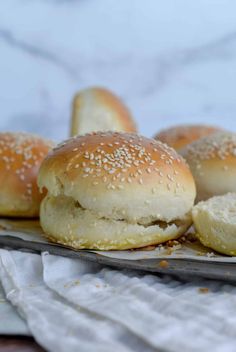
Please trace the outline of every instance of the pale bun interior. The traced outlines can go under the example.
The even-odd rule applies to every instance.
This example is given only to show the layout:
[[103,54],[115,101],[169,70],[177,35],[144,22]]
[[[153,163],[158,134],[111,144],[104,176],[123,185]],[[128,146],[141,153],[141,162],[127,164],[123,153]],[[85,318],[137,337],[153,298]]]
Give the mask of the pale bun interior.
[[216,196],[205,201],[199,202],[193,209],[192,213],[194,224],[196,228],[198,237],[202,244],[212,249],[224,254],[235,256],[236,254],[236,193],[229,193],[222,196]]

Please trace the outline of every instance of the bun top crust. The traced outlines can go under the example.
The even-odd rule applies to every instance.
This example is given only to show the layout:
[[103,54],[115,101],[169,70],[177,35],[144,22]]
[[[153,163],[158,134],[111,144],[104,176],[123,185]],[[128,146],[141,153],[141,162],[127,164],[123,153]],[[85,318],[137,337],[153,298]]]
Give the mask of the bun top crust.
[[181,153],[187,161],[195,179],[197,187],[198,200],[204,200],[215,195],[219,195],[231,192],[236,192],[236,134],[222,131],[203,138],[191,144],[181,151]]
[[163,142],[167,144],[177,150],[181,149],[187,145],[201,138],[222,130],[219,127],[203,125],[178,125],[163,130],[156,134],[154,138]]
[[26,133],[0,133],[0,211],[0,215],[11,216],[34,216],[38,215],[40,199],[42,199],[43,195],[39,193],[36,180],[40,164],[45,157],[52,148],[53,144],[50,142],[44,139],[34,135]]
[[81,91],[74,97],[73,106],[73,110],[71,128],[71,136],[88,133],[94,131],[105,131],[109,130],[131,132],[136,132],[137,128],[129,110],[119,98],[107,89],[96,87],[88,88]]
[[100,132],[72,138],[60,144],[50,153],[41,166],[38,181],[40,187],[46,187],[49,193],[54,196],[63,195],[70,197],[79,202],[81,207],[92,210],[102,216],[117,219],[125,219],[131,222],[149,222],[156,219],[167,221],[183,217],[192,207],[195,196],[195,185],[192,175],[183,159],[171,148],[157,141],[143,137],[133,133],[105,132]]

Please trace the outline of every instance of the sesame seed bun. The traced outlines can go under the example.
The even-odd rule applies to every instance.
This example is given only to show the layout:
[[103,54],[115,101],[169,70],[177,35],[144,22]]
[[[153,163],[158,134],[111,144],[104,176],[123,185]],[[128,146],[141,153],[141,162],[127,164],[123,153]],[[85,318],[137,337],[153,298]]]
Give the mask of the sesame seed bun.
[[221,253],[235,256],[236,254],[236,193],[229,193],[222,196],[218,196],[211,198],[206,201],[199,202],[193,209],[192,213],[193,217],[194,224],[197,231],[197,235],[199,239],[204,245],[213,249]]
[[163,130],[158,133],[154,136],[155,139],[167,144],[176,150],[179,150],[183,148],[187,145],[201,138],[221,130],[219,127],[203,125],[177,125]]
[[43,162],[39,174],[38,181],[39,187],[48,189],[48,194],[42,203],[40,214],[41,224],[48,237],[53,241],[76,248],[105,249],[124,249],[141,247],[147,245],[160,243],[180,236],[188,227],[192,223],[189,215],[195,196],[195,185],[191,173],[182,158],[171,148],[155,140],[139,136],[133,133],[101,132],[74,137],[54,149]]
[[203,138],[191,144],[181,151],[181,153],[189,164],[191,170],[195,180],[197,188],[197,201],[204,200],[216,195],[222,195],[231,192],[236,192],[236,134],[228,132],[219,132]]
[[71,131],[70,135],[74,136],[79,134],[83,134],[95,131],[114,131],[137,132],[136,127],[130,112],[120,99],[111,92],[103,88],[96,87],[90,88],[80,91],[74,98],[71,125]]
[[39,205],[43,195],[39,193],[39,190],[37,186],[37,175],[40,164],[52,147],[52,143],[37,136],[25,133],[0,133],[0,216],[25,217],[37,217],[39,214]]

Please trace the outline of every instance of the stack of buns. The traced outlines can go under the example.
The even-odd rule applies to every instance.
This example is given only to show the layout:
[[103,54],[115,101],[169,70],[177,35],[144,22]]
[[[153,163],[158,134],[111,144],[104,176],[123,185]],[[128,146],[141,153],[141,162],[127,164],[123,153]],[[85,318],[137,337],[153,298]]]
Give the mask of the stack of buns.
[[205,245],[219,252],[229,255],[236,255],[236,135],[214,126],[194,125],[173,126],[156,134],[153,140],[137,134],[136,126],[130,112],[119,98],[106,89],[96,87],[83,90],[75,96],[71,124],[71,137],[53,148],[53,143],[35,135],[24,133],[0,133],[0,217],[40,217],[40,221],[46,237],[51,241],[77,249],[123,250],[159,244],[179,237],[194,223],[199,240]]
[[176,126],[160,132],[154,137],[170,145],[180,152],[188,164],[195,180],[197,193],[196,204],[193,208],[192,213],[192,217],[197,236],[202,244],[224,254],[231,255],[236,255],[236,172],[236,134],[222,130],[216,127],[199,125],[187,126]]
[[236,207],[236,133],[221,131],[203,138],[185,147],[181,153],[188,163],[195,179],[197,190],[197,201],[201,201],[193,209],[193,221],[196,228],[199,239],[203,244],[224,254],[232,255],[236,255],[236,225],[235,221]]

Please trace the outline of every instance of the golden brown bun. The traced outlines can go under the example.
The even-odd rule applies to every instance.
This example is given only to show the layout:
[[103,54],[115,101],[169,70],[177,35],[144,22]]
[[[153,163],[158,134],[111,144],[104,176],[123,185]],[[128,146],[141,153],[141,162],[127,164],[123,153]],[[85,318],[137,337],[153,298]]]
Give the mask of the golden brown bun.
[[205,200],[216,195],[222,195],[231,192],[236,192],[236,134],[228,132],[219,132],[203,138],[191,144],[182,150],[181,153],[187,161],[189,165],[195,180],[197,188],[197,201]]
[[203,137],[211,134],[218,131],[223,130],[218,127],[203,125],[176,125],[178,126],[173,126],[164,130],[161,131],[155,135],[155,139],[167,144],[178,151],[187,145]]
[[229,255],[236,255],[236,193],[229,193],[222,196],[218,196],[211,198],[206,201],[199,202],[193,209],[192,213],[193,215],[193,220],[197,231],[197,235],[199,239],[204,245],[213,249],[221,253]]
[[95,87],[94,88],[90,88],[80,91],[75,97],[73,103],[73,108],[71,126],[71,136],[96,131],[114,131],[137,132],[136,127],[133,119],[129,111],[122,101],[111,92],[103,88]]
[[52,147],[52,143],[37,136],[25,133],[0,133],[0,216],[27,217],[37,217],[39,214],[39,206],[43,195],[39,193],[39,190],[37,186],[37,176],[40,165],[42,161]]
[[48,191],[48,195],[42,203],[40,216],[43,229],[52,240],[78,248],[123,249],[140,247],[150,244],[160,243],[172,238],[176,238],[183,233],[190,224],[191,220],[188,215],[194,202],[195,194],[195,185],[191,173],[182,158],[171,148],[155,140],[139,136],[133,133],[103,132],[72,138],[60,145],[51,152],[42,164],[39,174],[38,183],[41,188],[45,187]]

